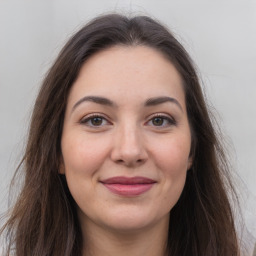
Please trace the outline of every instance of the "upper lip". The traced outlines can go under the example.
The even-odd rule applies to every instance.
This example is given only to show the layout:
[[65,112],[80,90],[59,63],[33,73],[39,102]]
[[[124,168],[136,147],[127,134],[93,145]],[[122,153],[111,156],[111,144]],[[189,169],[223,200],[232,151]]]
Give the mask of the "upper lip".
[[106,184],[122,184],[126,185],[141,184],[149,184],[156,183],[156,181],[152,179],[145,177],[138,176],[134,177],[129,177],[119,176],[115,176],[117,177],[113,177],[102,180],[101,183]]

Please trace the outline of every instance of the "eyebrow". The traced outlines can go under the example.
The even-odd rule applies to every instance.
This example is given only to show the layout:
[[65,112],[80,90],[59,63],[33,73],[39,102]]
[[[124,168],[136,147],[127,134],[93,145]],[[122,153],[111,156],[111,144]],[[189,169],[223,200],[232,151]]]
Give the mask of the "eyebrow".
[[[75,103],[75,104],[72,108],[72,112],[81,104],[84,102],[88,102],[87,101],[96,103],[101,105],[110,106],[116,106],[116,104],[112,101],[111,100],[104,97],[98,96],[85,96]],[[148,107],[153,106],[154,106],[168,102],[174,103],[175,104],[183,111],[181,104],[175,98],[164,96],[159,96],[161,97],[156,97],[147,99],[145,102],[144,106]]]
[[181,104],[174,98],[165,96],[161,96],[163,97],[157,97],[151,98],[147,100],[146,99],[145,106],[149,107],[147,106],[153,106],[161,104],[168,102],[174,103],[175,104],[183,111]]
[[106,98],[98,96],[86,96],[82,98],[77,102],[76,102],[72,109],[72,113],[76,107],[82,103],[87,101],[92,102],[103,105],[108,106],[115,106],[115,104],[110,100]]

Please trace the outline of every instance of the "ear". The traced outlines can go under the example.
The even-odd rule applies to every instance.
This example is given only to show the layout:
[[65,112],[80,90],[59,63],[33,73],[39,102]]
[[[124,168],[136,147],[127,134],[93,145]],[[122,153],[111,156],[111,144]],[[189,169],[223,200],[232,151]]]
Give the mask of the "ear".
[[193,163],[193,157],[191,156],[190,155],[188,159],[187,170],[189,170],[190,169]]
[[62,155],[61,157],[59,167],[58,173],[61,174],[65,175],[65,167]]

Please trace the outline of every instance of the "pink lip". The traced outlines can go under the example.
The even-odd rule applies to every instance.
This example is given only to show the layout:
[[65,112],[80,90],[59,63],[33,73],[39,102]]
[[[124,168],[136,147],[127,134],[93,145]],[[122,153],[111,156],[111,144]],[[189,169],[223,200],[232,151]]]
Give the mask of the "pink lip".
[[152,186],[157,182],[153,180],[148,178],[142,177],[127,177],[117,176],[119,177],[114,177],[101,181],[102,184],[112,192],[119,195],[126,196],[137,196],[144,193],[149,190],[150,190]]

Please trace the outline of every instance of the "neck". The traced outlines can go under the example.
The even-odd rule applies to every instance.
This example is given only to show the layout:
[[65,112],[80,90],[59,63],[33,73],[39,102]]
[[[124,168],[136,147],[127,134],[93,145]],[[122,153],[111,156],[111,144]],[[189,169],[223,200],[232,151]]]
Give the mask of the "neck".
[[83,256],[121,256],[119,255],[126,256],[130,255],[137,256],[145,255],[150,256],[166,256],[166,245],[168,234],[168,219],[164,218],[161,222],[156,225],[139,230],[133,231],[120,231],[108,229],[107,228],[103,229],[96,225],[86,225],[86,228],[82,226],[82,230],[84,241]]

